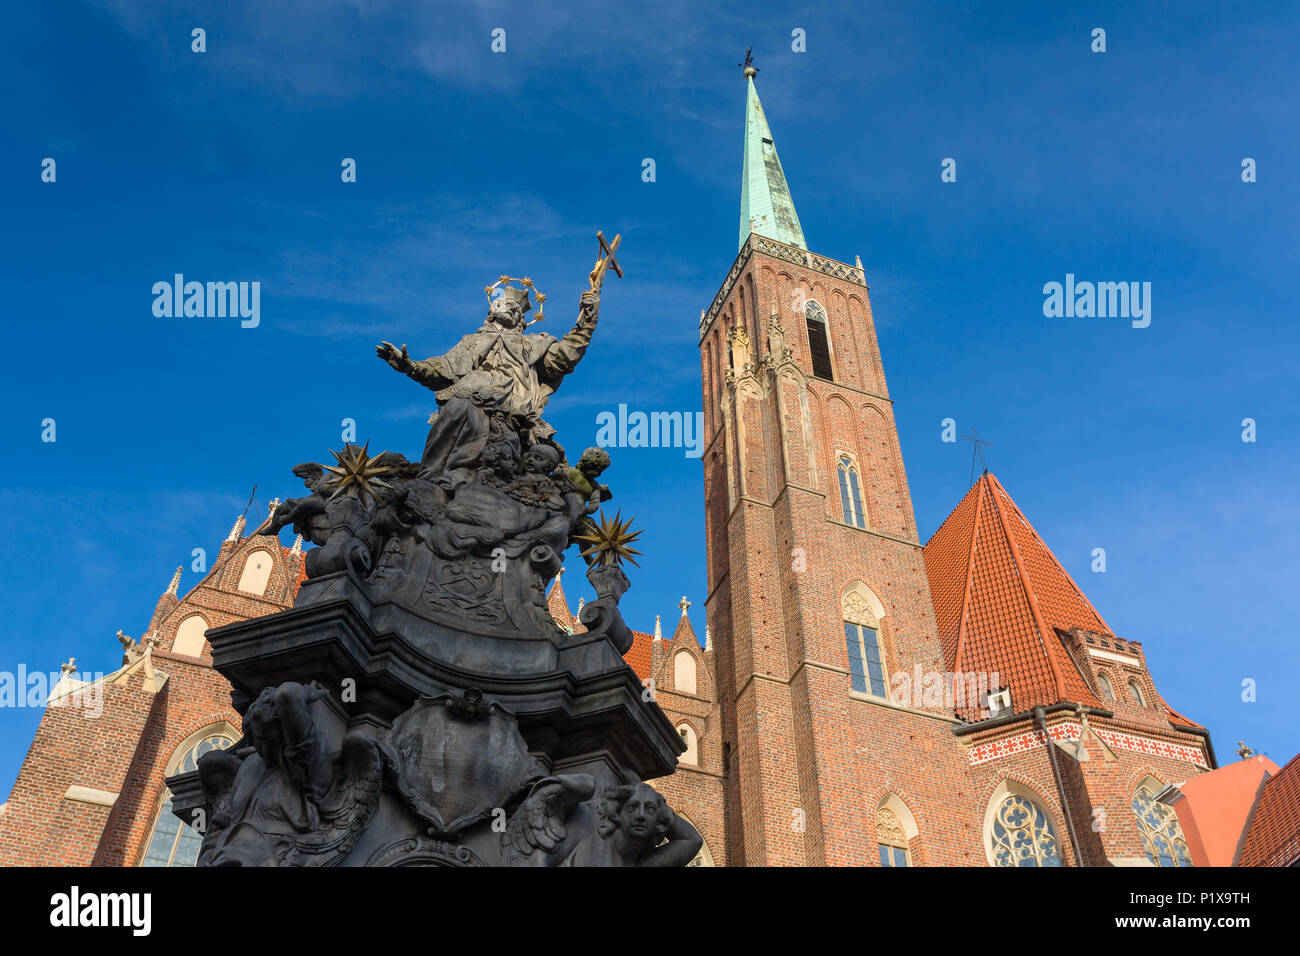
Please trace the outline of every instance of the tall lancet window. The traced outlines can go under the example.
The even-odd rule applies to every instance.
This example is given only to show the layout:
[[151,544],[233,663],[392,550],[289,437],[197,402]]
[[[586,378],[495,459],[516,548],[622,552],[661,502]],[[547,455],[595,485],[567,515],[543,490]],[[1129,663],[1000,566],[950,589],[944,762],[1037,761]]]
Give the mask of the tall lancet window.
[[862,502],[859,476],[855,465],[846,455],[839,458],[838,471],[839,483],[844,523],[860,528],[867,527]]
[[870,598],[854,588],[843,598],[842,611],[851,684],[853,691],[887,699],[887,685],[883,652],[879,634],[881,609],[873,608],[874,594]]
[[834,381],[827,329],[826,314],[821,305],[815,302],[809,302],[806,308],[806,321],[810,353],[814,376],[829,381]]

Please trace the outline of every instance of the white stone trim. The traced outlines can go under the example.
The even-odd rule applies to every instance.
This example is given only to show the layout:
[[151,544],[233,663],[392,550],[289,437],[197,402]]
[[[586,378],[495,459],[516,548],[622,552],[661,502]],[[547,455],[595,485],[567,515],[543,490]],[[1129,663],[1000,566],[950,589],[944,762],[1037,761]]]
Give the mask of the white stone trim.
[[1113,652],[1091,648],[1086,648],[1089,656],[1120,663],[1128,666],[1140,668],[1143,666],[1141,661],[1138,657],[1124,655]]
[[118,798],[119,793],[77,785],[71,785],[64,795],[64,799],[99,806],[112,807]]

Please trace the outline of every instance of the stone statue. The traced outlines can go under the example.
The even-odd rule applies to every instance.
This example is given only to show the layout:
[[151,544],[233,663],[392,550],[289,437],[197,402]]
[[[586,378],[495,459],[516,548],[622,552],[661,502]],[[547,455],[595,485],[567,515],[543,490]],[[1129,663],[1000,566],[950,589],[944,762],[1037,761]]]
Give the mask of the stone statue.
[[663,867],[686,866],[700,850],[703,840],[692,825],[673,811],[659,793],[645,783],[608,787],[593,801],[594,783],[588,774],[549,777],[539,782],[516,812],[500,838],[508,866],[614,866]]
[[589,346],[598,321],[599,290],[592,288],[581,295],[579,316],[573,328],[559,340],[546,333],[525,333],[525,314],[532,308],[527,289],[505,286],[491,302],[485,323],[443,355],[421,361],[411,360],[404,345],[399,348],[386,341],[377,346],[377,355],[395,369],[434,391],[439,409],[433,417],[421,462],[426,472],[455,484],[476,466],[489,435],[489,416],[505,416],[533,443],[551,438],[554,432],[541,417],[542,410],[564,377],[575,369]]
[[[446,353],[420,362],[386,341],[376,351],[390,366],[436,392],[437,406],[419,462],[348,442],[329,465],[309,461],[293,468],[309,493],[278,505],[261,532],[273,536],[288,526],[316,546],[304,552],[305,579],[291,610],[208,632],[243,719],[244,737],[235,747],[201,756],[195,777],[172,779],[174,813],[206,826],[198,863],[216,866],[675,866],[688,864],[702,845],[699,834],[641,779],[670,773],[683,743],[622,658],[634,639],[617,606],[630,582],[620,563],[634,560],[632,521],[593,515],[613,494],[598,479],[611,464],[608,452],[591,447],[571,466],[542,413],[551,394],[584,357],[596,327],[601,285],[620,242],[597,234],[600,250],[573,329],[561,338],[525,331],[534,285],[504,277],[491,287],[487,319]],[[596,598],[581,607],[582,633],[560,626],[547,610],[546,589],[574,540],[582,544]],[[127,656],[139,650],[123,636]]]
[[244,714],[244,744],[233,751],[211,751],[199,759],[198,772],[212,816],[200,850],[199,865],[239,866],[325,865],[348,851],[368,822],[379,797],[382,757],[377,742],[362,734],[347,735],[337,755],[330,752],[309,706],[327,694],[321,687],[288,682],[262,691]]

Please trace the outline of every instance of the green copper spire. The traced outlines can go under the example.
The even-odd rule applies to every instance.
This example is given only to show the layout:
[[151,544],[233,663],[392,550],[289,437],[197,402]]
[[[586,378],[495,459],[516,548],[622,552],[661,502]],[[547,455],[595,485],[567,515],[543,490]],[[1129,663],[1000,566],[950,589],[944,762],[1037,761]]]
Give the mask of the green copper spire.
[[745,140],[742,179],[739,247],[743,246],[751,232],[803,249],[807,247],[767,121],[754,84],[754,77],[758,71],[747,56],[744,71],[748,86],[747,96]]

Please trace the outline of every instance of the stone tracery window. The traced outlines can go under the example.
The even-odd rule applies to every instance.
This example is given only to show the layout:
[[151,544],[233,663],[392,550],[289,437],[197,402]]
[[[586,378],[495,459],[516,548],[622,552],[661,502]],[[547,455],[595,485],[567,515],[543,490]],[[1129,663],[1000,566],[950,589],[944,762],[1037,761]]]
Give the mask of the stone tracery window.
[[865,513],[863,508],[858,470],[849,457],[841,455],[839,459],[838,470],[839,485],[844,523],[860,528],[866,528]]
[[1188,847],[1174,808],[1156,801],[1153,787],[1145,781],[1136,791],[1132,803],[1146,857],[1153,865],[1161,867],[1189,867],[1193,865]]
[[[172,795],[166,789],[147,849],[140,865],[146,867],[192,866],[196,864],[202,837],[195,829],[182,823],[172,811]],[[186,748],[168,775],[195,770],[199,757],[213,750],[228,749],[234,742],[233,736],[224,732],[216,732],[203,737]]]
[[888,698],[883,649],[880,638],[878,613],[864,595],[853,589],[843,599],[843,619],[852,690],[882,698]]
[[909,846],[905,831],[897,816],[891,808],[882,806],[877,812],[877,837],[881,866],[906,867],[911,865]]
[[1010,792],[1001,798],[994,812],[988,834],[993,865],[1001,867],[1059,867],[1063,865],[1058,838],[1048,814],[1035,802],[1020,792]]

